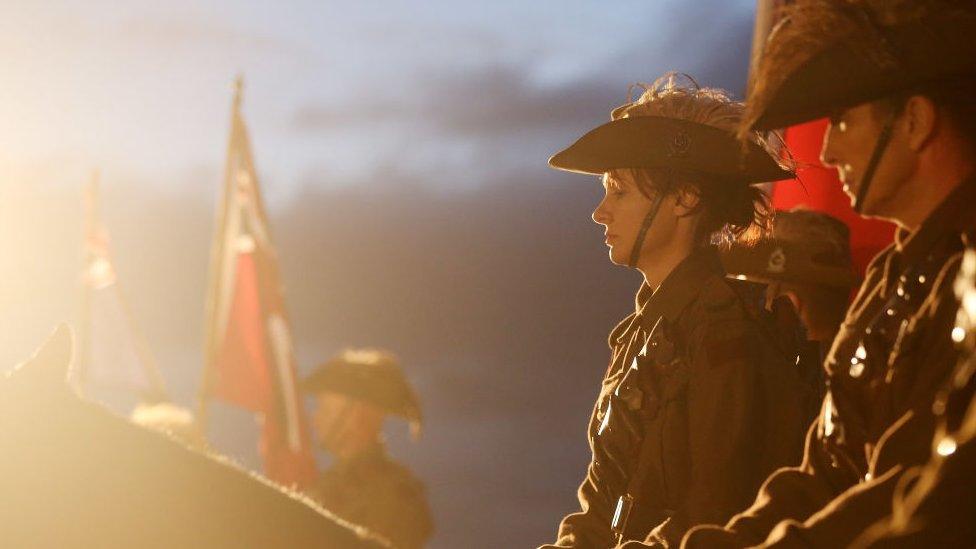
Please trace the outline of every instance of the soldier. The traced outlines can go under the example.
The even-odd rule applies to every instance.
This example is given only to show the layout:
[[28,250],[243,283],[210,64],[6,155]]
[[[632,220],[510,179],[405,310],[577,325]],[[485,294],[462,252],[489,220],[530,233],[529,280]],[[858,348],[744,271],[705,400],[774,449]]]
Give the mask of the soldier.
[[819,419],[810,429],[802,466],[777,472],[766,481],[754,505],[722,528],[704,527],[690,531],[685,547],[789,546],[838,547],[849,545],[867,526],[891,513],[895,486],[907,481],[905,470],[928,460],[935,427],[932,403],[958,359],[951,337],[958,307],[952,288],[966,237],[976,227],[976,182],[973,177],[976,116],[973,100],[976,78],[976,7],[972,1],[856,2],[845,0],[799,0],[786,8],[785,18],[770,37],[750,92],[743,127],[751,131],[782,127],[826,116],[831,118],[822,153],[823,162],[836,167],[856,210],[866,216],[891,220],[899,226],[895,242],[872,262],[825,363],[829,390]]
[[416,436],[422,420],[418,399],[403,374],[396,359],[388,353],[369,349],[345,350],[317,369],[301,383],[303,391],[317,398],[313,422],[318,443],[335,457],[335,465],[322,473],[311,494],[324,507],[341,518],[362,526],[388,539],[398,549],[422,548],[432,533],[432,521],[423,485],[404,467],[389,458],[382,439],[381,430],[386,415],[394,415],[408,420]]
[[733,135],[743,107],[718,90],[680,84],[674,74],[659,79],[636,100],[614,110],[609,123],[592,130],[549,161],[556,169],[601,176],[606,195],[593,213],[593,220],[604,227],[611,263],[637,269],[645,277],[636,297],[636,309],[610,333],[611,359],[587,430],[593,457],[578,493],[581,510],[562,519],[554,547],[606,548],[631,539],[676,544],[690,525],[726,518],[747,501],[764,476],[777,467],[798,461],[804,425],[799,401],[800,383],[793,366],[795,351],[780,348],[768,335],[769,320],[754,306],[758,297],[726,279],[713,241],[746,236],[768,226],[768,201],[764,192],[752,184],[790,177],[757,141],[744,148]]
[[[781,315],[790,315],[794,310],[799,315],[802,327],[800,354],[797,361],[804,384],[810,391],[809,419],[814,417],[822,400],[824,383],[822,363],[844,317],[855,281],[850,250],[849,230],[843,222],[827,214],[804,209],[776,212],[771,236],[753,245],[734,245],[722,253],[723,266],[730,276],[766,284],[766,305]],[[792,307],[778,306],[781,300],[788,300]]]

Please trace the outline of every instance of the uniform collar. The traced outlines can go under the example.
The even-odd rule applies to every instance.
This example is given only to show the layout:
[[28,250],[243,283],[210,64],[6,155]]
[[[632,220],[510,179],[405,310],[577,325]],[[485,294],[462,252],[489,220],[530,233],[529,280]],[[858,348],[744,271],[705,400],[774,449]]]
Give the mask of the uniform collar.
[[679,315],[693,300],[699,293],[706,279],[712,276],[724,277],[725,273],[717,250],[714,246],[708,245],[695,250],[672,270],[656,291],[643,282],[637,293],[635,307],[635,313],[621,323],[611,334],[611,344],[621,342],[638,322],[647,330],[650,330],[659,318],[664,317],[669,323],[673,323]]
[[906,266],[918,264],[934,251],[940,240],[947,234],[968,232],[976,228],[976,217],[972,213],[972,206],[976,201],[976,173],[962,181],[926,219],[914,232],[899,228],[896,240],[900,245],[892,244],[889,248],[890,252],[885,261],[882,294],[887,295],[891,283]]

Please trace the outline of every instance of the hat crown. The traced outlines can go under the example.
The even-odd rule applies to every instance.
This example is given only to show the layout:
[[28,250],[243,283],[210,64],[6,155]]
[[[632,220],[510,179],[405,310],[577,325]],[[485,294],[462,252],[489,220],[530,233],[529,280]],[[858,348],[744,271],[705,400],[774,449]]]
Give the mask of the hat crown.
[[976,30],[976,4],[970,0],[798,0],[781,9],[782,18],[768,38],[760,61],[749,88],[746,112],[739,132],[779,128],[810,120],[931,81],[976,73],[976,48],[971,37]]

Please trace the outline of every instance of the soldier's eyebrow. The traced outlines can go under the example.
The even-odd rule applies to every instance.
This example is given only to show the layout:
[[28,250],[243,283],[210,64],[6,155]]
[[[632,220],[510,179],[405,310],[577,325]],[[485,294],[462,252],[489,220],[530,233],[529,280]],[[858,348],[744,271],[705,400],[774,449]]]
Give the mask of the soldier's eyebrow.
[[603,186],[605,190],[610,189],[616,190],[622,187],[621,181],[617,178],[608,173],[606,173],[601,177]]

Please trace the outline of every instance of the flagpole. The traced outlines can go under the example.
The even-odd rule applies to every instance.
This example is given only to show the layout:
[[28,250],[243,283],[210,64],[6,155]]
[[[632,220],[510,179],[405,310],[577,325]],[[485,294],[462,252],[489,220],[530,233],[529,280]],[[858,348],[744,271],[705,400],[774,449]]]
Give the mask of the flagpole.
[[119,302],[122,314],[133,338],[134,348],[150,386],[150,395],[141,395],[141,400],[153,403],[170,400],[164,381],[159,371],[157,362],[149,348],[147,339],[136,321],[128,300],[121,286],[121,282],[116,278],[114,289]]
[[92,176],[85,189],[83,197],[84,223],[82,244],[83,248],[83,263],[81,295],[79,317],[78,343],[72,377],[72,384],[80,394],[84,394],[90,369],[91,355],[91,312],[92,290],[89,278],[89,269],[93,258],[90,243],[95,237],[97,218],[99,170],[92,171]]
[[200,388],[198,394],[196,418],[204,434],[207,434],[209,395],[218,349],[219,339],[217,333],[219,296],[221,289],[221,269],[224,252],[227,210],[229,193],[233,192],[233,153],[238,124],[240,120],[243,89],[243,76],[239,74],[234,80],[234,94],[231,112],[231,124],[226,153],[223,187],[216,205],[216,221],[212,239],[210,259],[208,289],[205,305],[204,348],[204,363]]
[[751,88],[752,84],[758,64],[762,56],[768,36],[777,22],[777,10],[782,6],[788,3],[791,0],[756,0],[756,12],[750,58],[749,71],[747,83],[747,92]]

